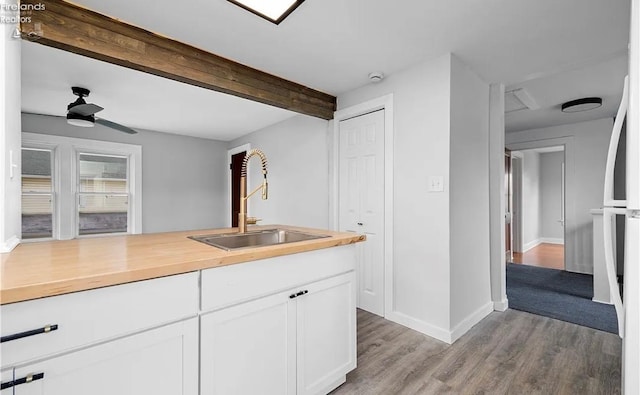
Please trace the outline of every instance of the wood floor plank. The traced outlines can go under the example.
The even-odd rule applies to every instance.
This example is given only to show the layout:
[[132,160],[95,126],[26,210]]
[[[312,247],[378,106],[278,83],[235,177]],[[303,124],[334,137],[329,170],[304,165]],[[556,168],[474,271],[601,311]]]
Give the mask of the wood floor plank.
[[334,391],[333,395],[360,394],[364,395],[415,394],[546,394],[620,394],[621,340],[613,334],[519,311],[509,310],[503,313],[494,312],[473,328],[453,345],[449,345],[369,313],[358,310],[358,368],[347,375],[347,382]]
[[542,243],[537,246],[532,248],[524,253],[514,252],[513,255],[512,262],[522,264],[534,266],[543,267],[561,270],[564,270],[564,245],[547,243]]

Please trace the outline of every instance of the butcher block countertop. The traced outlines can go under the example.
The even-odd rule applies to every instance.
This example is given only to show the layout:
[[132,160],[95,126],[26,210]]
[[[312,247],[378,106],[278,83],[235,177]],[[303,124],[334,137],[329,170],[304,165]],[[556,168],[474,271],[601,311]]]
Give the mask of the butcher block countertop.
[[331,236],[323,238],[293,243],[227,251],[186,238],[190,236],[234,232],[238,229],[218,229],[163,233],[86,238],[70,240],[24,243],[16,247],[12,252],[1,254],[0,288],[0,303],[5,304],[56,295],[195,271],[210,268],[355,243],[365,240],[365,236],[351,233],[279,225],[251,226],[249,231],[277,228]]

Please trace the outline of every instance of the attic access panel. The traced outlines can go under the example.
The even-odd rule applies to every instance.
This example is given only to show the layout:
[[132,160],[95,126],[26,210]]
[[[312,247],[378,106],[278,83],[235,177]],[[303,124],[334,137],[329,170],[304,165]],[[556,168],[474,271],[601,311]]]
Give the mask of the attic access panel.
[[227,0],[230,2],[277,25],[279,24],[298,7],[306,0],[273,0],[269,1],[259,0]]

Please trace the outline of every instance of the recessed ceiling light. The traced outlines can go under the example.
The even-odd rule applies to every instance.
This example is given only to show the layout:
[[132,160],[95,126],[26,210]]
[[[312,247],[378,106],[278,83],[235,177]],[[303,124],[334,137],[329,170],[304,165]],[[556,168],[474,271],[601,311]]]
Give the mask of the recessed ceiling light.
[[569,113],[579,112],[591,110],[602,106],[602,98],[596,97],[590,97],[586,98],[583,98],[571,101],[565,103],[561,105],[562,112]]
[[305,1],[303,0],[271,0],[267,1],[263,0],[228,0],[228,1],[241,7],[276,24],[280,23],[300,5]]

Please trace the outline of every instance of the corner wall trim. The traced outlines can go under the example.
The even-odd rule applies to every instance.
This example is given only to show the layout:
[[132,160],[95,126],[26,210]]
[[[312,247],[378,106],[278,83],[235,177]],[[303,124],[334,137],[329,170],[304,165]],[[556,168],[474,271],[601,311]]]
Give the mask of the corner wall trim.
[[7,240],[0,245],[0,253],[7,253],[12,251],[16,246],[20,244],[20,240],[17,236],[13,236]]
[[494,311],[494,302],[490,301],[472,313],[457,325],[453,329],[450,333],[451,344],[457,340],[461,337],[488,315]]
[[509,307],[508,299],[504,299],[504,300],[494,302],[494,303],[493,307],[494,311],[502,312],[506,311]]
[[446,343],[448,344],[452,344],[451,333],[447,330],[433,325],[399,312],[394,311],[386,314],[385,318],[391,321],[409,328]]
[[541,243],[556,244],[560,245],[564,245],[564,239],[560,238],[550,238],[542,237],[540,240]]
[[536,247],[542,243],[542,241],[541,239],[538,239],[534,240],[524,244],[523,247],[523,253],[528,251]]

